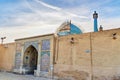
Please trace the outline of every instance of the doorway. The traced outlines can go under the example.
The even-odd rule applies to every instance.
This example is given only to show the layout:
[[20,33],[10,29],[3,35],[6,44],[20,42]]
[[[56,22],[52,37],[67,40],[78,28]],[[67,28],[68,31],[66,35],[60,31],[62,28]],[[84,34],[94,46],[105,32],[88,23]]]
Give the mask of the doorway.
[[34,70],[38,69],[37,68],[37,62],[38,56],[38,52],[36,48],[34,46],[30,45],[25,51],[24,54],[23,63],[23,67],[25,70],[25,74],[34,74]]

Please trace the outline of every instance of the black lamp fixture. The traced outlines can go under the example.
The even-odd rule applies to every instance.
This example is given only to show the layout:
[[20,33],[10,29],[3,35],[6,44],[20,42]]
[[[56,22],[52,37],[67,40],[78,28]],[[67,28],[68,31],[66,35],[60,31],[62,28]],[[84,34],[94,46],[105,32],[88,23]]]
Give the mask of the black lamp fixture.
[[71,44],[74,44],[74,38],[72,37],[70,41]]
[[113,35],[112,33],[113,39],[117,39],[117,36],[116,38],[117,33],[113,33]]
[[2,45],[5,38],[6,40],[6,37],[1,37],[1,43]]

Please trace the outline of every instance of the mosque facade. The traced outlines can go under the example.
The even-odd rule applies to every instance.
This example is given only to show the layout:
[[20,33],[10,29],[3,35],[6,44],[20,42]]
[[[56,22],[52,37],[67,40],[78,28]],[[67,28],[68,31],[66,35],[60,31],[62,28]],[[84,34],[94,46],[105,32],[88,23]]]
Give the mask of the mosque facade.
[[17,39],[16,39],[14,43],[5,44],[1,44],[0,47],[0,70],[4,70],[9,71],[16,73],[23,74],[32,74],[36,76],[39,76],[51,78],[60,78],[64,80],[66,80],[69,78],[71,78],[75,80],[119,80],[120,78],[120,32],[120,28],[108,30],[104,30],[101,26],[98,30],[97,17],[98,19],[98,15],[95,11],[93,15],[94,21],[94,32],[85,33],[77,26],[70,21],[71,22],[65,22],[57,29],[56,33],[36,36],[32,37]]

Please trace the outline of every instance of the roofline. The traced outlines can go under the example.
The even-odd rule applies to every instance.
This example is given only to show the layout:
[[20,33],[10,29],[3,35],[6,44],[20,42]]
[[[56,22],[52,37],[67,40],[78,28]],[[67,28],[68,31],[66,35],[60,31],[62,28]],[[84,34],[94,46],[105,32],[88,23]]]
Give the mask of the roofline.
[[[120,29],[120,28],[118,28],[106,29],[104,31],[104,27],[103,29],[103,33],[105,31],[117,30]],[[90,32],[93,33],[98,33],[96,32]],[[99,29],[98,32],[100,32]]]
[[15,39],[15,41],[27,39],[36,38],[41,37],[54,35],[54,33],[50,33],[52,34],[47,34],[35,36],[23,38],[17,39]]
[[[21,40],[34,38],[47,36],[54,35],[56,34],[54,33],[50,33],[52,34],[47,34],[35,36],[23,38],[17,39],[14,40],[16,41]],[[115,30],[120,29],[120,28],[114,28],[112,29],[108,29],[104,30],[103,28],[103,32],[106,31]],[[98,33],[96,32],[87,32],[85,33],[82,34],[91,33]],[[81,33],[80,35],[82,35]],[[99,31],[98,30],[98,32],[99,32]]]

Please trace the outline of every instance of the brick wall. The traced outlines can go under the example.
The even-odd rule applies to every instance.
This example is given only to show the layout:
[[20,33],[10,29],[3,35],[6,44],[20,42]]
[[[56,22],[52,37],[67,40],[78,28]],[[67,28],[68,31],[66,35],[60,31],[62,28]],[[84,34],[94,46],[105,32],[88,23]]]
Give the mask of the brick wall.
[[12,71],[13,65],[14,67],[14,63],[15,49],[15,43],[10,43],[6,44],[0,45],[0,70],[11,71]]
[[[57,50],[56,57],[55,71],[54,71],[57,76],[63,77],[64,76],[65,78],[67,74],[68,78],[70,76],[74,76],[76,79],[80,80],[78,76],[78,75],[82,75],[82,73],[87,73],[86,77],[84,78],[85,80],[88,79],[90,80],[91,78],[91,74],[93,74],[95,80],[103,79],[104,78],[109,80],[117,77],[118,78],[120,74],[120,29],[115,29],[111,30],[107,30],[98,32],[88,33],[77,35],[73,35],[58,37],[57,45],[56,50]],[[74,43],[72,43],[70,42],[71,38],[74,38]],[[115,37],[117,38],[115,39],[113,39],[113,34],[115,34],[116,33]],[[91,59],[92,61],[92,66],[91,63]],[[92,60],[91,58],[92,56]]]

